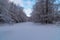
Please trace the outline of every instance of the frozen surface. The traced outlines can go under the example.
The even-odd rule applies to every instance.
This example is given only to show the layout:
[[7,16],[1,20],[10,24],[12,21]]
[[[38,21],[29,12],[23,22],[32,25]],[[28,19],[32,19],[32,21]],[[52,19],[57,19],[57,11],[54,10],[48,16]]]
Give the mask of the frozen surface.
[[41,24],[37,24],[29,22],[25,22],[27,23],[21,23],[10,25],[8,25],[4,24],[6,25],[0,25],[0,40],[60,40],[60,25],[58,24],[54,25],[56,24],[46,24],[48,25],[44,24],[43,25]]

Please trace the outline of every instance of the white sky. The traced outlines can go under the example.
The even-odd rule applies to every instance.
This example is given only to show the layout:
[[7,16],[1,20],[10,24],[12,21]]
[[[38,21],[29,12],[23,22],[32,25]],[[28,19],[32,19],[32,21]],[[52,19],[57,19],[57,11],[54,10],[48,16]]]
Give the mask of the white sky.
[[24,11],[29,18],[30,16],[31,11],[32,13],[32,7],[35,3],[35,0],[10,0],[10,1],[15,3],[16,4],[20,5],[20,6],[24,7]]

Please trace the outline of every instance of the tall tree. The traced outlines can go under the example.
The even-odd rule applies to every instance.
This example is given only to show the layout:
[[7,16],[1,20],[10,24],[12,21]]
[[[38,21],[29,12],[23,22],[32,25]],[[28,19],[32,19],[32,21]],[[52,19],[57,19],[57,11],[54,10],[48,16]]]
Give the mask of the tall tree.
[[[38,0],[36,4],[35,4],[33,9],[32,16],[31,15],[32,19],[36,22],[47,23],[53,23],[53,19],[54,21],[53,17],[54,19],[53,12],[54,8],[53,10],[54,5],[53,7],[54,3],[55,0]],[[32,17],[33,16],[35,17]]]
[[[8,14],[8,10],[7,12],[8,8],[8,3],[9,5],[8,0],[0,0],[0,22],[4,22],[8,22],[9,19],[6,19],[9,17]],[[4,21],[2,21],[2,20],[3,20]],[[8,17],[7,17],[7,16],[8,16]]]

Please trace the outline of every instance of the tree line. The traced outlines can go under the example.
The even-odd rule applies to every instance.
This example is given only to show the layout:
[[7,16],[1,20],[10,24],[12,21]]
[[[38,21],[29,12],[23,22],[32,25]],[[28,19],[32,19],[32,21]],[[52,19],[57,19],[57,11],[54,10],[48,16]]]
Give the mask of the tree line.
[[[47,24],[47,23],[56,23],[57,21],[60,21],[60,10],[59,9],[60,8],[60,4],[59,3],[57,4],[57,3],[55,3],[56,2],[56,0],[37,0],[36,4],[33,6],[33,10],[31,14],[30,21],[32,21],[32,22],[46,23]],[[57,1],[58,1],[58,0]]]
[[0,0],[0,23],[17,23],[22,22],[26,22],[26,16],[24,12],[23,11],[23,7],[17,5],[12,2],[9,2],[9,0]]
[[33,10],[31,14],[31,17],[27,17],[23,11],[23,7],[17,5],[12,2],[9,2],[9,0],[0,0],[0,23],[16,23],[29,21],[33,22],[42,23],[47,23],[45,24],[50,23],[55,23],[59,21],[60,21],[60,3],[56,4],[56,2],[55,4],[56,0],[36,0],[36,4],[33,6]]

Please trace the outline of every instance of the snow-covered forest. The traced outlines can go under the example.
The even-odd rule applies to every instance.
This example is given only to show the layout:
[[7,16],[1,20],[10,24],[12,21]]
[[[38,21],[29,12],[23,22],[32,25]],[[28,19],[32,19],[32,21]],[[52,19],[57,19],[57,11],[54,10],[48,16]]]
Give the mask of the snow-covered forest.
[[60,21],[60,3],[57,4],[56,1],[58,0],[38,0],[34,6],[33,8],[33,12],[31,13],[32,17],[31,15],[31,20],[34,22],[47,23],[55,23],[59,21]]
[[33,22],[46,23],[55,23],[60,21],[60,3],[56,3],[56,0],[37,0],[35,5],[33,6],[33,10],[31,14],[31,17],[27,17],[25,13],[23,11],[24,8],[13,3],[14,2],[9,2],[9,0],[0,0],[0,23],[17,23],[30,21]]
[[12,2],[10,2],[7,0],[0,0],[0,23],[14,23],[25,22],[26,20],[26,16],[24,12],[23,11],[23,7],[21,7],[17,5]]
[[[16,3],[13,2],[10,2],[10,0],[0,0],[0,40],[60,40],[60,2],[58,2],[58,0],[35,0],[35,1],[33,0],[33,3],[34,5],[33,5],[32,10],[30,10],[30,5],[32,5],[29,1],[32,1],[32,0],[24,0],[24,2],[28,1],[27,3],[28,3],[29,8],[27,9],[27,6],[25,6],[25,5],[27,5],[27,4],[24,5],[25,7],[22,7],[23,5],[21,6],[21,5],[17,5]],[[26,15],[27,14],[31,12],[31,16],[29,17]],[[26,7],[26,10],[25,11],[27,10],[27,12],[25,14],[24,9]],[[17,1],[13,0],[18,3],[18,0]],[[34,4],[35,1],[37,2]],[[22,2],[23,0],[20,0]],[[60,1],[60,0],[59,0]],[[30,5],[29,4],[30,4]],[[29,9],[29,10],[28,10]],[[30,10],[30,11],[29,11]],[[31,11],[32,11],[32,12]]]

